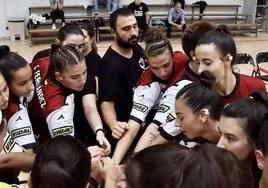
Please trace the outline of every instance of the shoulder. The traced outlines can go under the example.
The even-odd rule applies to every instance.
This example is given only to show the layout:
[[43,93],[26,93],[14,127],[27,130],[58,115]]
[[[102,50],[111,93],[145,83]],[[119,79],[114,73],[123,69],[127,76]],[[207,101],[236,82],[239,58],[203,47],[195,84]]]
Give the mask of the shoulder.
[[7,120],[8,121],[9,121],[11,117],[19,111],[20,111],[20,107],[18,103],[17,103],[13,100],[9,100],[8,108],[5,110],[5,116]]
[[245,75],[241,74],[239,74],[240,80],[240,84],[241,86],[246,85],[246,86],[251,88],[254,89],[258,89],[265,90],[265,84],[261,79]]
[[178,62],[182,63],[183,62],[184,63],[188,61],[188,57],[182,52],[180,51],[176,51],[174,52],[173,61],[177,63]]
[[46,86],[45,84],[44,90],[44,94],[46,102],[45,109],[44,107],[44,112],[46,116],[48,115],[55,110],[56,110],[63,106],[65,102],[66,96],[65,96],[61,87],[55,84],[50,81]]
[[150,67],[147,67],[143,72],[138,81],[137,86],[143,85],[147,85],[152,83],[153,81],[153,73]]
[[144,56],[145,56],[144,51],[144,50],[139,44],[137,45],[133,48],[133,53],[138,54]]
[[49,49],[45,49],[45,50],[40,51],[35,54],[32,60],[32,62],[33,62],[38,59],[45,57],[48,57],[50,52],[49,53],[50,50]]

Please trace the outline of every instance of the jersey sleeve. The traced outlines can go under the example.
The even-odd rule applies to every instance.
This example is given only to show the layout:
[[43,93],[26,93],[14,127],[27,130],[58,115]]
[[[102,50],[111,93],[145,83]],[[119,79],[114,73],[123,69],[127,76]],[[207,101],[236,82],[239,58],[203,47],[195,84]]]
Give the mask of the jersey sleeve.
[[132,110],[130,115],[130,119],[134,120],[140,124],[142,124],[144,121],[149,112],[152,108],[154,106],[159,103],[159,101],[161,97],[161,91],[160,86],[158,82],[154,82],[148,85],[141,85],[137,87],[134,91],[133,102]]
[[20,109],[9,118],[7,128],[8,126],[8,131],[10,134],[13,140],[21,146],[25,148],[25,149],[29,149],[33,148],[36,144],[36,142],[33,131],[32,127],[28,114],[27,109],[21,105]]
[[174,120],[174,122],[176,118],[175,109],[175,99],[178,92],[185,86],[193,82],[189,81],[190,80],[183,80],[178,82],[173,86],[169,87],[163,95],[162,99],[160,101],[158,109],[153,121],[153,123],[154,123],[160,126],[164,125],[164,124]]
[[9,134],[8,132],[7,132],[3,140],[3,145],[2,150],[0,154],[15,152],[23,152],[23,148],[16,143]]
[[50,134],[52,138],[61,135],[69,135],[74,136],[74,125],[73,121],[74,109],[74,94],[72,94],[67,97],[65,102],[60,108],[56,109],[49,114],[46,119],[48,125],[48,129]]

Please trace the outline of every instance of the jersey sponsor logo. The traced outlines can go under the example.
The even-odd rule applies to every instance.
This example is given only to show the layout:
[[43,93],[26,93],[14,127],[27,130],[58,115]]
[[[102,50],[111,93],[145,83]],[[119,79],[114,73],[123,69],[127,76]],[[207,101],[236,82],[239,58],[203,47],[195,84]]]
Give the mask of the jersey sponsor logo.
[[171,122],[175,120],[177,118],[175,117],[171,114],[169,114],[166,119],[166,122]]
[[57,128],[52,130],[52,134],[54,138],[55,137],[61,135],[68,135],[72,133],[73,131],[73,126],[65,126],[63,127]]
[[138,17],[142,17],[143,15],[143,11],[142,10],[140,11],[135,10],[134,12],[134,16]]
[[133,104],[133,108],[137,110],[142,112],[146,112],[148,109],[148,107],[142,104],[135,102]]
[[170,109],[170,107],[164,104],[161,104],[158,109],[157,112],[165,113],[166,112]]
[[34,70],[33,76],[34,78],[35,92],[36,92],[39,103],[41,108],[43,109],[45,107],[46,103],[44,96],[44,95],[42,87],[42,82],[41,73],[39,69],[39,65],[37,65],[33,68]]
[[5,153],[10,153],[14,147],[15,146],[15,142],[14,141],[11,137],[10,135],[9,135],[4,144],[3,147]]
[[29,125],[28,127],[24,127],[19,129],[12,130],[11,132],[11,136],[13,139],[23,136],[30,135],[31,133],[31,128]]

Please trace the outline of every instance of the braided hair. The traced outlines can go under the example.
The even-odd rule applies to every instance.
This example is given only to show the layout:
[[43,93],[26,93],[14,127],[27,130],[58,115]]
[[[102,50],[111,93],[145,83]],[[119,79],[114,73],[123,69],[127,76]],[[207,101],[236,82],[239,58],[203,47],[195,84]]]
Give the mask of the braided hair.
[[145,49],[145,55],[148,59],[148,57],[156,56],[162,54],[167,50],[173,55],[173,50],[171,46],[170,41],[166,38],[165,38],[159,29],[154,28],[150,28],[146,34],[145,43],[146,44]]
[[75,46],[75,45],[70,44],[62,46],[54,44],[52,44],[51,48],[50,61],[48,73],[49,76],[54,75],[54,74],[57,70],[59,72],[63,72],[66,67],[72,67],[70,66],[76,65],[80,63],[84,60],[84,58],[82,54]]

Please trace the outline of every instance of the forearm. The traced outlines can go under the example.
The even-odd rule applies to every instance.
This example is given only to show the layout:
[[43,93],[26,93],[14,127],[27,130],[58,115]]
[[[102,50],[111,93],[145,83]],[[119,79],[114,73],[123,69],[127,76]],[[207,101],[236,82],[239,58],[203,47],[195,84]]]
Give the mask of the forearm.
[[111,179],[113,178],[107,177],[105,179],[105,184],[104,188],[116,188],[117,187],[116,184],[117,184],[116,180]]
[[113,127],[117,122],[117,118],[116,113],[114,107],[114,105],[112,104],[107,104],[110,102],[102,102],[101,107],[101,109],[105,123],[106,123],[111,130]]
[[161,144],[163,144],[168,142],[165,138],[160,135],[162,134],[159,134],[151,144],[150,146]]
[[32,169],[33,163],[35,156],[34,154],[24,153],[20,152],[16,153],[17,152],[13,153],[9,153],[0,155],[0,170],[13,169],[25,171],[29,171]]
[[88,122],[91,128],[94,132],[98,129],[103,128],[102,122],[99,114],[96,107],[88,107],[84,109],[84,112]]
[[138,152],[148,147],[152,144],[159,134],[158,128],[159,126],[153,123],[151,123],[147,128],[145,132],[143,134],[136,146],[134,150],[134,152]]
[[115,162],[115,163],[120,164],[121,161],[124,157],[131,145],[136,136],[137,135],[140,128],[140,124],[132,120],[129,121],[129,126],[130,128],[128,130],[118,142],[116,146],[116,148],[114,154],[112,158]]

